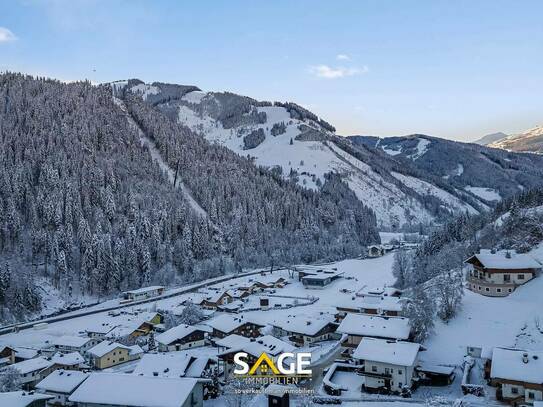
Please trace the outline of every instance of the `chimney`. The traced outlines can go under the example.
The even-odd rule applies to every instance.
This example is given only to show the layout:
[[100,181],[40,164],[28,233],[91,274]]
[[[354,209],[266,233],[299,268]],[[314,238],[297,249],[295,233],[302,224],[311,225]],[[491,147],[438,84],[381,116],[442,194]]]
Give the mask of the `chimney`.
[[527,364],[529,362],[528,353],[524,352],[526,353],[523,353],[523,359],[522,357],[523,363]]

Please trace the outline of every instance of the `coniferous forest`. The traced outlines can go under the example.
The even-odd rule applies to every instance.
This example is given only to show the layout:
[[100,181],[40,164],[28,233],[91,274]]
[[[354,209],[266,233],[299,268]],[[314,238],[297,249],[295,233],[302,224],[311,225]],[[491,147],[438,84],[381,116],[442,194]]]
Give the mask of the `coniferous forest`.
[[[56,288],[63,297],[114,295],[123,290],[152,283],[171,284],[198,280],[248,267],[330,260],[359,255],[367,244],[378,241],[375,215],[356,198],[339,177],[330,173],[321,191],[307,190],[271,171],[263,168],[223,147],[213,144],[173,121],[129,92],[123,95],[126,112],[116,103],[110,85],[93,86],[88,82],[68,83],[8,73],[0,75],[0,304],[4,321],[40,310],[40,284],[44,281]],[[175,188],[141,141],[140,130],[155,143],[165,163],[176,171],[178,178],[204,212],[197,211],[180,188]]]

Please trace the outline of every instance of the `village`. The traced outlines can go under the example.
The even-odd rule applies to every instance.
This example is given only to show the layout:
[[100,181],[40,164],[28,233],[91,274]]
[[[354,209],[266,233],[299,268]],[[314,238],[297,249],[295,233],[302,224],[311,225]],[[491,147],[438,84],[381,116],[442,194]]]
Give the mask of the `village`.
[[[414,342],[409,318],[403,315],[404,292],[393,287],[392,264],[395,250],[413,250],[416,245],[383,245],[369,247],[365,258],[320,265],[300,265],[278,269],[264,269],[249,276],[236,277],[202,287],[193,292],[167,297],[168,287],[152,286],[124,292],[118,301],[119,309],[78,316],[53,323],[44,322],[0,336],[0,365],[10,369],[25,388],[20,391],[0,393],[0,406],[66,406],[99,407],[108,406],[165,407],[230,405],[225,400],[229,397],[239,397],[238,405],[294,406],[302,388],[315,404],[369,402],[377,406],[423,405],[432,396],[452,400],[464,398],[474,405],[505,405],[541,407],[543,401],[543,348],[514,347],[519,332],[531,316],[519,316],[519,325],[485,328],[491,320],[473,310],[496,309],[497,301],[510,308],[510,298],[535,303],[532,293],[541,293],[541,249],[524,255],[510,250],[484,250],[465,260],[465,288],[468,301],[461,316],[481,326],[485,336],[468,327],[453,338],[447,336],[448,325],[437,326],[434,336],[426,343]],[[262,386],[258,394],[229,393],[236,389],[235,358],[239,352],[245,353],[251,366],[265,353],[275,365],[283,354],[311,353],[311,378],[294,384],[278,382]],[[261,377],[274,372],[262,363],[257,372]]]

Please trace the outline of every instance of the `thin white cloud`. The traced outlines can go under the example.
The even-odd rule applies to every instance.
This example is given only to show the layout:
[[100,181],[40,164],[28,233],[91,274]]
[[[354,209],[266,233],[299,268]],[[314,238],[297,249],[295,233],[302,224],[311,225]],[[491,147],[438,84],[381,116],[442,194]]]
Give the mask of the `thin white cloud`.
[[309,72],[317,77],[321,78],[330,79],[335,79],[347,77],[367,73],[368,71],[368,66],[358,67],[333,67],[326,65],[317,65],[309,67]]
[[17,38],[13,33],[12,31],[4,27],[0,27],[0,43],[6,42],[10,42],[16,40]]
[[351,57],[349,55],[345,54],[338,54],[336,57],[337,60],[350,61],[351,59]]

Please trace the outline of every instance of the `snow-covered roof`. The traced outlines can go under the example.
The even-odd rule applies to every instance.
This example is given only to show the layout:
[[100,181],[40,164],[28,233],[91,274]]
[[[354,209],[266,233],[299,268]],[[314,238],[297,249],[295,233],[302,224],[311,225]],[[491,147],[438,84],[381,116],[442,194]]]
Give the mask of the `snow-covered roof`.
[[408,339],[410,334],[409,319],[402,317],[387,317],[359,314],[353,314],[349,313],[345,317],[338,328],[337,332],[351,335],[399,339]]
[[170,377],[183,377],[189,364],[194,357],[185,352],[167,352],[169,353],[146,354],[141,358],[133,372],[134,375]]
[[348,298],[343,298],[338,300],[336,307],[340,308],[361,309],[377,309],[385,311],[401,311],[402,307],[401,300],[399,297],[394,297],[382,296],[384,297],[375,296],[361,297],[355,296]]
[[49,360],[54,364],[56,364],[68,366],[72,366],[81,364],[85,362],[85,360],[79,352],[75,352],[64,354],[59,352],[53,355]]
[[42,400],[48,400],[54,398],[54,396],[47,395],[34,392],[20,391],[16,391],[12,392],[8,392],[0,393],[0,405],[8,407],[26,407],[35,401]]
[[318,270],[313,269],[305,270],[305,269],[300,271],[306,275],[301,280],[307,279],[316,280],[324,280],[329,278],[333,278],[341,276],[345,273],[344,272],[330,269],[316,269]]
[[243,306],[244,304],[242,301],[238,300],[225,304],[222,304],[218,306],[220,310],[229,310],[233,311],[237,310]]
[[178,407],[183,405],[192,392],[197,383],[197,379],[153,377],[127,374],[94,373],[85,381],[75,391],[69,398],[71,402],[99,404],[117,406],[159,407]]
[[90,374],[74,370],[57,370],[54,371],[36,385],[36,388],[43,391],[48,391],[67,394],[71,394],[82,382],[88,378]]
[[158,314],[155,312],[143,312],[131,317],[126,321],[123,322],[108,332],[107,333],[107,337],[111,338],[120,337],[122,338],[130,335],[134,332],[138,330],[142,325],[147,324],[151,324],[151,320]]
[[145,353],[142,347],[136,344],[136,345],[129,346],[129,354],[132,356]]
[[238,344],[220,354],[222,355],[240,351],[246,352],[251,355],[258,357],[263,353],[274,356],[284,352],[292,352],[295,348],[294,346],[270,335],[266,335],[260,337],[251,339],[240,344]]
[[312,318],[301,316],[290,316],[287,318],[282,320],[278,320],[274,321],[272,325],[280,328],[288,332],[290,332],[312,336],[318,333],[321,329],[325,328],[328,324],[332,322],[331,320],[320,318]]
[[413,366],[420,348],[419,343],[393,341],[380,339],[364,337],[356,349],[353,354],[353,358],[363,360],[385,363],[401,366]]
[[[526,382],[539,384],[543,383],[543,351],[529,351],[518,349],[510,349],[497,347],[493,349],[491,374],[491,378],[496,379],[502,379]],[[524,355],[527,355],[527,363],[524,363]]]
[[43,357],[39,357],[31,359],[16,363],[11,366],[19,371],[20,374],[26,374],[31,372],[40,371],[49,367],[53,364],[52,362]]
[[245,315],[236,315],[222,314],[206,322],[206,324],[219,331],[227,333],[232,332],[232,331],[246,323],[253,323],[258,325],[262,325],[255,322],[250,318]]
[[371,287],[365,286],[359,290],[356,294],[357,296],[366,297],[370,297],[393,296],[401,293],[401,291],[393,287]]
[[85,330],[85,332],[89,333],[104,334],[104,335],[108,333],[113,330],[116,326],[109,323],[96,323],[96,324],[88,326]]
[[130,294],[143,294],[149,292],[156,291],[162,289],[164,289],[164,286],[151,286],[147,287],[143,287],[138,289],[126,291],[125,293]]
[[205,300],[211,303],[215,303],[219,301],[224,295],[231,296],[230,292],[226,291],[218,291],[220,292],[212,293],[204,298],[206,299]]
[[104,341],[88,350],[89,354],[97,357],[101,357],[114,350],[115,349],[119,348],[128,350],[130,353],[131,347],[126,346],[117,342]]
[[185,377],[190,377],[197,378],[202,377],[202,375],[211,358],[207,356],[198,356],[189,366],[185,372]]
[[36,357],[39,353],[40,352],[36,349],[23,347],[15,347],[16,354],[17,358],[26,359],[31,359]]
[[526,269],[541,268],[541,264],[540,264],[530,256],[527,254],[519,254],[512,250],[500,250],[493,253],[489,250],[481,250],[480,253],[474,255],[466,260],[466,263],[475,258],[486,268],[491,269]]
[[430,363],[430,362],[419,361],[417,368],[425,372],[428,372],[440,374],[450,375],[454,373],[455,367],[453,366],[448,366]]
[[241,345],[249,342],[250,340],[249,338],[235,334],[231,334],[231,335],[226,336],[223,338],[215,341],[215,345],[219,347],[233,348],[233,347]]
[[194,332],[203,330],[201,326],[196,326],[186,325],[182,324],[172,328],[161,334],[156,337],[156,340],[160,343],[168,345],[193,333]]
[[68,347],[79,348],[85,346],[88,342],[93,340],[92,338],[80,336],[70,336],[66,335],[57,338],[53,340],[53,345],[57,346]]

